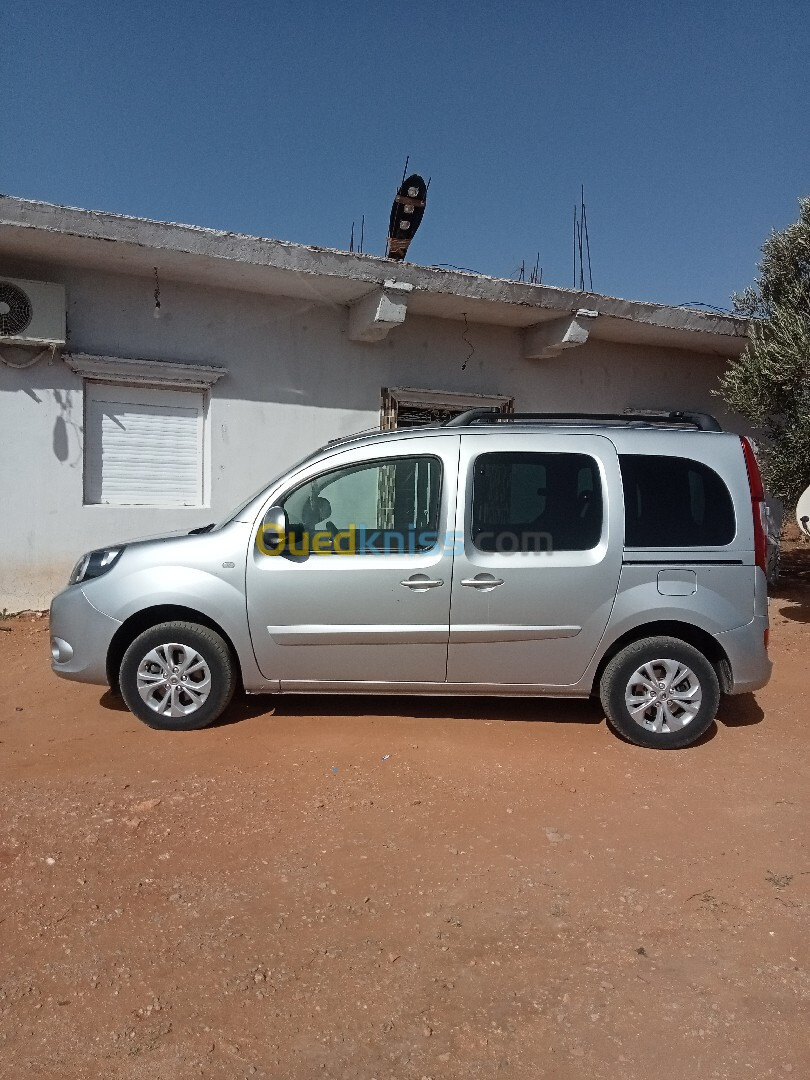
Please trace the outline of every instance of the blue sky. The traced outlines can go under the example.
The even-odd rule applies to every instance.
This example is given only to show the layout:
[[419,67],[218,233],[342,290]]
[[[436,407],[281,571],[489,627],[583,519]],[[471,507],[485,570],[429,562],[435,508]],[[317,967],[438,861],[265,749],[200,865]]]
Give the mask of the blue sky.
[[193,2],[29,0],[5,6],[0,21],[0,184],[2,193],[341,248],[348,246],[351,223],[366,214],[366,251],[383,254],[389,210],[407,153],[412,169],[432,178],[425,218],[408,255],[415,263],[450,264],[509,278],[539,253],[545,284],[572,285],[571,234],[574,203],[585,183],[595,290],[632,298],[729,306],[729,294],[752,281],[762,240],[797,217],[797,198],[810,192],[810,13],[804,0],[651,3],[536,0],[365,2]]

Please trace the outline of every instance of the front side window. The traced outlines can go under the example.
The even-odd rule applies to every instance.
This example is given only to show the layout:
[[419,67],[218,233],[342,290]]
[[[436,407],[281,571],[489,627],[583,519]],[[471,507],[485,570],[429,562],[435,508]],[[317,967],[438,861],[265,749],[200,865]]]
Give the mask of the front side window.
[[729,544],[735,536],[736,523],[732,499],[726,484],[714,470],[699,461],[678,457],[647,455],[619,455],[625,502],[625,544],[629,547],[656,547],[667,548],[721,546]]
[[316,477],[292,491],[281,502],[288,519],[290,552],[300,554],[377,554],[422,552],[437,546],[442,477],[440,460],[432,455],[381,460],[348,466]]
[[601,482],[597,461],[582,454],[517,452],[483,454],[474,461],[471,534],[473,544],[481,551],[502,553],[523,552],[581,551],[596,547],[601,536],[603,511]]

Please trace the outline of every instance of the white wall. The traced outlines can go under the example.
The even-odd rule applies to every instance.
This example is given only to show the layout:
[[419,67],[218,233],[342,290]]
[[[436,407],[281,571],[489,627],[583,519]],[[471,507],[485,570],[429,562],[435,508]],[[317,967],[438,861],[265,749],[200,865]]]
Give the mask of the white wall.
[[65,267],[4,263],[1,275],[62,282],[67,286],[69,352],[221,365],[230,370],[212,389],[210,403],[210,506],[192,509],[152,509],[83,505],[83,384],[60,359],[18,372],[0,364],[0,433],[4,436],[0,477],[0,609],[43,608],[63,585],[71,567],[82,551],[112,542],[198,525],[218,519],[263,482],[329,438],[379,424],[380,388],[395,385],[515,396],[518,410],[619,411],[627,406],[696,409],[715,412],[732,428],[738,427],[711,394],[724,363],[718,358],[666,349],[640,349],[596,340],[550,361],[525,361],[517,331],[471,323],[467,336],[476,351],[462,371],[469,350],[460,323],[411,316],[383,342],[358,345],[347,340],[347,309],[276,297],[203,288],[167,281],[161,283],[162,319],[153,319],[153,280]]

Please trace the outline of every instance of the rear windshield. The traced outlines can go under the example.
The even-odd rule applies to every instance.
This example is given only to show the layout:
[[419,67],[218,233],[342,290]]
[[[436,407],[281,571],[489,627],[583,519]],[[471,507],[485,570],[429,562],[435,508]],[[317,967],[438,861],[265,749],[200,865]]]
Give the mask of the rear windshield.
[[715,471],[701,462],[679,457],[639,455],[619,455],[624,489],[625,511],[625,545],[629,547],[654,547],[667,548],[721,546],[729,544],[734,538],[736,527],[732,498],[724,482]]

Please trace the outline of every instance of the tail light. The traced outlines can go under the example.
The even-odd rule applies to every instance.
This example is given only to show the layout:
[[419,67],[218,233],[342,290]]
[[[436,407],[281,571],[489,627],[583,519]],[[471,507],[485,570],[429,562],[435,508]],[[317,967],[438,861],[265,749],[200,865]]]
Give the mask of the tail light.
[[748,477],[753,519],[755,564],[766,573],[767,553],[767,539],[765,525],[764,487],[758,464],[752,447],[748,439],[740,436]]

